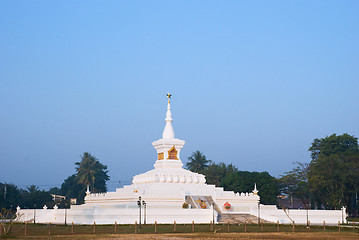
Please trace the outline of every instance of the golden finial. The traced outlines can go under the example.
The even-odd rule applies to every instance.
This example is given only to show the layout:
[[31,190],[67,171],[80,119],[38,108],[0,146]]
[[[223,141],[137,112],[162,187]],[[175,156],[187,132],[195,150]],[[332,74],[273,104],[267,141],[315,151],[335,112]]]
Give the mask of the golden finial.
[[170,99],[172,95],[169,93],[167,93],[168,103],[170,103]]

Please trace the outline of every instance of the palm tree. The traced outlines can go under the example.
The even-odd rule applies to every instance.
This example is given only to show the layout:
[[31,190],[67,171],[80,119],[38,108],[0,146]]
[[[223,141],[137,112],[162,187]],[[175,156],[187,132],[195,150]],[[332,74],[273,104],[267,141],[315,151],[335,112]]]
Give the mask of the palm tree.
[[189,160],[186,164],[187,169],[193,172],[199,172],[199,171],[207,168],[211,162],[211,161],[206,159],[206,156],[201,153],[200,151],[195,151],[197,152],[193,152],[192,156],[188,157],[188,161]]
[[31,194],[32,194],[39,191],[39,188],[37,186],[33,185],[32,185],[28,187],[27,188],[28,192]]
[[86,186],[90,186],[92,184],[93,187],[92,192],[94,192],[94,184],[99,185],[99,186],[95,187],[99,190],[106,191],[106,181],[109,180],[109,176],[107,174],[108,171],[106,166],[100,163],[97,158],[93,156],[90,153],[86,152],[81,156],[82,160],[81,162],[76,162],[75,165],[77,165],[76,169],[77,173],[76,178],[77,182]]

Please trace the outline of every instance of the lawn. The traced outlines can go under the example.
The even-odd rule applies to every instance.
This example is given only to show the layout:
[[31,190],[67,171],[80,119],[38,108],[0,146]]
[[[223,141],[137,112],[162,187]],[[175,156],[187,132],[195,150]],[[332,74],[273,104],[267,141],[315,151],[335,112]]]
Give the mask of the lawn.
[[240,224],[242,225],[234,224],[230,225],[226,224],[218,224],[213,227],[209,224],[176,224],[175,229],[173,224],[148,224],[136,229],[135,225],[66,225],[32,224],[13,223],[11,227],[10,238],[13,239],[104,239],[359,239],[359,228],[354,229],[349,225],[342,226],[339,232],[338,226],[326,226],[325,232],[323,226],[311,226],[310,229],[303,225],[299,225],[294,228],[290,225],[279,225],[279,233],[278,226],[274,224],[265,224],[262,226],[254,224],[248,225]]

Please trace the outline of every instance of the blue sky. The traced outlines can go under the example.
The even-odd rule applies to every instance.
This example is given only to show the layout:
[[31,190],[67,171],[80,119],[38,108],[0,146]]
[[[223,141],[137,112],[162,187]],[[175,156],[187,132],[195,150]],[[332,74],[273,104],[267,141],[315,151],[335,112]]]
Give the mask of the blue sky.
[[151,143],[160,138],[163,130],[166,107],[166,92],[172,92],[172,112],[176,137],[185,140],[186,144],[180,155],[184,164],[193,151],[199,150],[215,162],[234,163],[240,170],[267,171],[275,177],[291,169],[295,161],[310,162],[308,149],[313,139],[329,135],[346,133],[359,137],[359,111],[359,1],[353,1],[116,1],[2,1],[0,3],[0,182],[9,182],[22,186],[33,184],[43,187],[58,186],[75,171],[74,166],[84,151],[90,152],[109,168],[109,188],[113,190],[119,180],[126,184],[135,175],[152,169],[157,155]]

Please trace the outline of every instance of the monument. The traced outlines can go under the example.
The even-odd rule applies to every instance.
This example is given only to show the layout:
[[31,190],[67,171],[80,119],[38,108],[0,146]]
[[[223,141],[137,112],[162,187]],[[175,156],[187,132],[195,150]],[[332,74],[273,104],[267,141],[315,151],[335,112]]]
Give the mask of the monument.
[[157,153],[157,158],[154,165],[154,169],[133,177],[132,184],[118,189],[114,192],[100,193],[92,193],[88,191],[83,205],[73,205],[67,210],[55,208],[51,209],[45,208],[36,212],[38,216],[34,216],[34,210],[18,208],[17,214],[20,221],[33,221],[34,217],[38,223],[56,223],[73,222],[77,224],[113,224],[116,220],[117,224],[152,223],[185,223],[209,223],[213,221],[257,222],[259,218],[268,222],[290,223],[294,219],[296,223],[303,223],[309,218],[312,224],[321,223],[325,220],[329,224],[344,220],[345,209],[335,211],[317,210],[291,210],[287,213],[281,209],[277,209],[275,205],[263,205],[259,203],[260,199],[254,182],[254,190],[250,193],[236,193],[232,191],[226,191],[222,188],[207,184],[204,175],[185,170],[180,156],[181,150],[186,142],[176,138],[172,124],[171,103],[171,95],[167,94],[168,99],[164,130],[162,134],[162,138],[152,143]]

